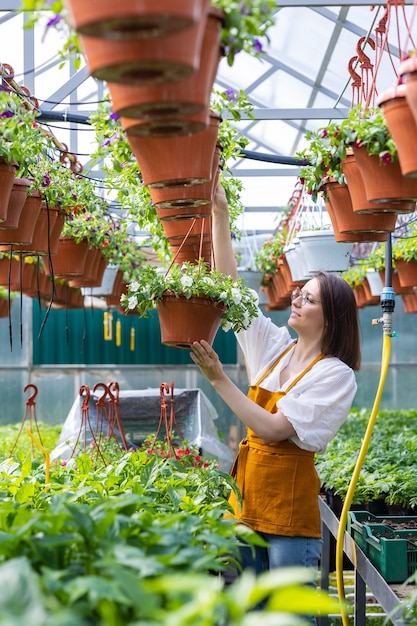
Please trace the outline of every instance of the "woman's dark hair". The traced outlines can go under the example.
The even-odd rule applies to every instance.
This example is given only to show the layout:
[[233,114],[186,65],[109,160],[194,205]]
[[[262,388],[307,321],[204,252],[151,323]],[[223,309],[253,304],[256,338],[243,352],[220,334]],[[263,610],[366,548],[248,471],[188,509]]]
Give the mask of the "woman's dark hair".
[[344,362],[354,370],[359,370],[361,362],[360,337],[358,313],[356,301],[352,290],[345,280],[336,274],[319,271],[314,274],[319,281],[320,293],[325,323],[322,341],[322,353],[328,356],[336,356]]

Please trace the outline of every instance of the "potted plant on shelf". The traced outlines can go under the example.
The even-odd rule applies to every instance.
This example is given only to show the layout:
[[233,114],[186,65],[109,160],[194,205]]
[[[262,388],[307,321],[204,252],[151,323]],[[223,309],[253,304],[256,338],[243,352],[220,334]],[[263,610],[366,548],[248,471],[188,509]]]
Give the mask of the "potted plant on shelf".
[[[172,264],[167,271],[151,265],[144,265],[138,273],[136,280],[128,285],[128,292],[120,298],[123,309],[137,312],[139,316],[145,317],[156,307],[160,321],[162,343],[175,347],[188,348],[193,341],[205,339],[211,344],[220,325],[225,330],[237,331],[247,328],[258,314],[257,297],[253,291],[244,285],[242,279],[235,280],[231,277],[223,275],[200,260],[198,263]],[[209,314],[208,330],[205,326],[206,313]],[[179,329],[174,328],[178,323]]]

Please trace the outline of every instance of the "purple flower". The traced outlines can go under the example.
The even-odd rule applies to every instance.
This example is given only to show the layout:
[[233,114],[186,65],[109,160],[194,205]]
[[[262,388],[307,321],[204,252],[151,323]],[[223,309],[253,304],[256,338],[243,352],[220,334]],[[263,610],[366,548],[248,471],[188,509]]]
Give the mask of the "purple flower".
[[62,20],[62,16],[58,14],[57,14],[47,22],[46,26],[49,27],[55,26],[56,25]]
[[386,152],[381,157],[381,162],[384,164],[390,164],[392,161],[392,156],[390,153]]
[[45,174],[41,182],[41,186],[44,188],[48,187],[51,183],[51,181],[50,177],[46,174]]
[[1,113],[0,114],[0,118],[9,118],[13,117],[13,112],[9,110],[7,110]]
[[235,90],[231,89],[227,89],[224,93],[224,94],[230,101],[235,102],[236,100],[236,94]]
[[119,118],[119,116],[114,112],[113,111],[110,115],[110,119],[114,120],[118,120]]
[[246,2],[242,2],[240,6],[240,13],[243,15],[250,15],[250,8],[248,4]]
[[257,38],[255,38],[254,41],[254,46],[255,50],[257,53],[261,53],[263,49],[261,41]]

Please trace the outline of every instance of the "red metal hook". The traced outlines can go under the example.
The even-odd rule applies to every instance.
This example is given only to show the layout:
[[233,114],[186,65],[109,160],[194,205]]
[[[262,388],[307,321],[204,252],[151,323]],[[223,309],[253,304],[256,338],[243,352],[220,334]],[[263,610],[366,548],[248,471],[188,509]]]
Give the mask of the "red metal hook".
[[109,389],[107,385],[105,383],[99,382],[94,385],[93,389],[93,393],[95,393],[98,388],[103,388],[104,392],[96,402],[96,406],[105,406],[105,399],[106,397],[109,393]]
[[24,392],[31,388],[33,391],[32,393],[29,397],[26,402],[26,405],[31,406],[35,405],[35,399],[38,393],[38,389],[36,385],[29,383],[24,388]]

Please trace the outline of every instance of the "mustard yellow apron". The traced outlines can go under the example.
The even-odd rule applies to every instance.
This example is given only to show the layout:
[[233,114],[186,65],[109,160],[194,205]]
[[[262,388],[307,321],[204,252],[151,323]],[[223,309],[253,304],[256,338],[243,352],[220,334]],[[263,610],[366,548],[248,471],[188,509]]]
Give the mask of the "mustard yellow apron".
[[[318,501],[320,482],[314,464],[314,452],[301,449],[289,440],[266,444],[247,427],[247,436],[239,443],[239,451],[232,468],[231,473],[241,491],[243,502],[241,511],[233,491],[229,499],[234,511],[234,517],[250,525],[254,530],[271,534],[289,536],[320,537],[320,517]],[[261,387],[260,384],[294,345],[292,343],[249,390],[248,397],[272,414],[277,412],[277,401],[287,393],[324,355],[320,353],[292,382],[285,391],[272,392]]]

